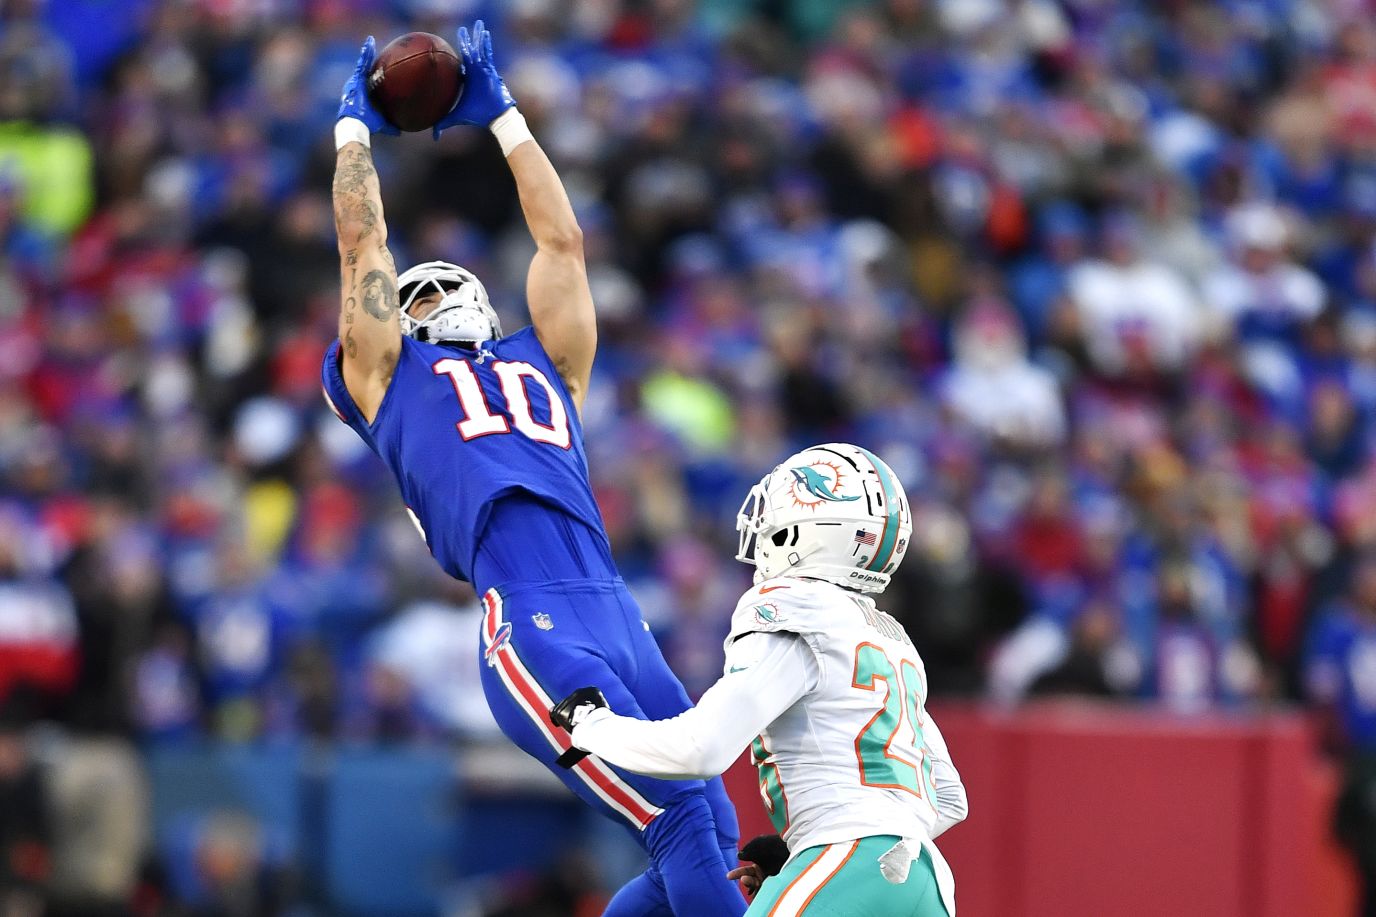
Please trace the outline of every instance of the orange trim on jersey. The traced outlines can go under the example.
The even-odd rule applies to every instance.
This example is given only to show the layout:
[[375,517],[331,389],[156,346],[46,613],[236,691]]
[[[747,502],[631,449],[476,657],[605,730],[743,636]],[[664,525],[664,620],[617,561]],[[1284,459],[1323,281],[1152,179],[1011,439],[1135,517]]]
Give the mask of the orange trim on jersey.
[[[898,674],[901,681],[903,677],[903,666],[910,666],[919,678],[920,692],[918,700],[914,707],[918,714],[917,720],[913,725],[916,732],[920,733],[926,724],[925,703],[927,684],[925,676],[925,668],[904,657],[900,662]],[[933,793],[924,795],[921,791],[925,776],[924,765],[930,754],[923,735],[923,743],[917,747],[919,757],[916,768],[919,796],[925,798],[933,813],[940,813],[936,803],[934,782],[931,786]]]
[[791,812],[787,795],[782,779],[781,772],[776,763],[766,760],[774,754],[765,744],[764,737],[761,733],[758,737],[761,749],[765,752],[766,757],[755,761],[759,779],[759,787],[766,803],[769,813],[773,814],[773,802],[769,797],[766,780],[763,772],[766,767],[773,769],[783,807],[784,827],[777,833],[781,835],[786,834],[791,825]]
[[[901,727],[905,713],[903,706],[902,685],[893,685],[877,676],[871,676],[870,684],[860,684],[853,675],[852,686],[859,689],[873,692],[877,690],[874,684],[875,680],[884,680],[888,694],[899,691],[899,708],[898,721],[884,744],[882,751],[884,757],[916,770],[918,788],[916,791],[901,784],[871,782],[867,779],[860,745],[863,738],[874,724],[886,711],[888,698],[886,694],[885,703],[866,723],[855,739],[854,746],[860,783],[865,786],[900,790],[921,799],[926,799],[921,791],[921,774],[920,763],[915,767],[911,761],[890,753],[890,749]],[[883,648],[869,641],[856,645],[852,669],[854,673],[858,667],[858,655],[862,647],[869,646],[878,651],[894,670],[895,676],[901,681],[901,671],[893,667],[892,662]]]

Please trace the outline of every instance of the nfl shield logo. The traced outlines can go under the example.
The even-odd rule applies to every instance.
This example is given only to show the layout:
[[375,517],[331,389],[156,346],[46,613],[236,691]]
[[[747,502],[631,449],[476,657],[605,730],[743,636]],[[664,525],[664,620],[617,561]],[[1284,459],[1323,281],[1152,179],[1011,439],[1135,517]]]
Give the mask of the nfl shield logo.
[[554,625],[549,615],[545,613],[532,614],[532,620],[536,627],[542,630],[548,631],[552,629]]

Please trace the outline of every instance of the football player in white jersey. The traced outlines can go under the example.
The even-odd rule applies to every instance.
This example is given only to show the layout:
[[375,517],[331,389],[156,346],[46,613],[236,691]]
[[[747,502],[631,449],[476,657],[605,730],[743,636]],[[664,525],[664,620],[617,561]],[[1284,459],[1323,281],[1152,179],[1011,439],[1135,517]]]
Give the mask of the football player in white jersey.
[[784,461],[751,489],[738,518],[739,559],[756,566],[755,586],[740,599],[732,618],[723,676],[693,708],[670,720],[648,721],[615,714],[594,686],[578,690],[554,707],[551,719],[571,731],[572,745],[629,771],[669,778],[704,778],[722,773],[749,744],[758,770],[763,801],[790,854],[781,871],[759,885],[747,915],[828,915],[847,917],[954,917],[954,880],[933,840],[967,815],[966,794],[939,730],[924,708],[928,688],[923,661],[899,623],[876,607],[871,595],[881,593],[905,554],[912,529],[907,497],[890,468],[870,451],[844,443],[810,447]]

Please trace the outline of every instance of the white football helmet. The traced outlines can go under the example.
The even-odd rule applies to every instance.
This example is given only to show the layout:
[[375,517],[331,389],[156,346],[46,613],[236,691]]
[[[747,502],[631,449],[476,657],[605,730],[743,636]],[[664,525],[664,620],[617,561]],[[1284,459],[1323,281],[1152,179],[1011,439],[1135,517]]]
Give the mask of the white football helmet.
[[736,520],[740,543],[737,559],[756,566],[755,583],[783,574],[815,578],[863,592],[878,593],[885,589],[906,552],[912,532],[911,513],[904,490],[890,467],[871,452],[850,444],[834,443],[812,446],[786,459],[750,490]]
[[[401,331],[416,340],[431,342],[475,343],[500,338],[502,334],[500,320],[491,305],[485,288],[475,275],[460,266],[435,260],[413,266],[398,277],[398,289],[401,302]],[[411,305],[417,298],[436,291],[442,292],[442,300],[424,319],[415,319],[408,313]]]

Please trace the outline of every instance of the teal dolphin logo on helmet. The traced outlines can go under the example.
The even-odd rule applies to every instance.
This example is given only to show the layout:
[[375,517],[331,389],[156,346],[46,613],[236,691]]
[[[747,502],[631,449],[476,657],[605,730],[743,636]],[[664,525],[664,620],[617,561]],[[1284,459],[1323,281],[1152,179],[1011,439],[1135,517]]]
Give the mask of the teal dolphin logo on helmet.
[[[832,492],[833,482],[814,467],[804,466],[789,469],[796,481],[795,492],[801,488],[819,501],[840,502],[848,502],[858,500],[859,495],[841,496]],[[839,473],[836,481],[839,483]]]
[[[912,538],[912,516],[905,493],[893,470],[877,456],[862,447],[845,443],[827,443],[807,448],[785,459],[749,490],[737,515],[738,547],[737,558],[754,566],[756,584],[784,575],[818,579],[859,592],[882,593],[906,553]],[[757,608],[753,612],[762,625],[766,624]]]

